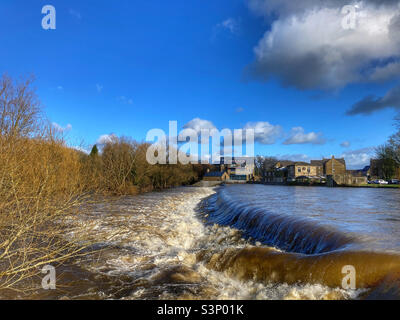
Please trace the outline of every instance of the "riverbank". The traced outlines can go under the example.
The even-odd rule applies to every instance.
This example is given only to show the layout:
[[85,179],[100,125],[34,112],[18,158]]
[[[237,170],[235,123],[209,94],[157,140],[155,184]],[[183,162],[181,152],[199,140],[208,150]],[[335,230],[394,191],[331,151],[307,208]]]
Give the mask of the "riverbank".
[[[314,187],[325,187],[332,188],[327,186],[326,183],[299,183],[295,182],[281,183],[277,183],[257,182],[251,182],[248,184],[257,184],[273,186],[293,186]],[[339,188],[343,187],[344,188],[381,188],[396,189],[400,189],[400,185],[389,185],[367,184],[363,184],[361,185],[340,185],[333,187],[334,188]]]

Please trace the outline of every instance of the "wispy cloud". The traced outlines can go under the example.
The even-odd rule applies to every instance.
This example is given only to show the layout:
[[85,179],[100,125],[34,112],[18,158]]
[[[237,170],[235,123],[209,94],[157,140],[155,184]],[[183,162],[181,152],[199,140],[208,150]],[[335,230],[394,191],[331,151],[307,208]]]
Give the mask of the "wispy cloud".
[[348,148],[352,145],[351,144],[349,141],[345,141],[341,143],[340,146],[344,148]]
[[129,98],[128,98],[125,96],[120,96],[116,99],[121,103],[131,105],[133,104],[133,99]]
[[214,26],[212,36],[212,40],[214,40],[217,38],[218,34],[224,34],[224,33],[232,36],[233,35],[239,35],[240,33],[240,20],[232,18],[227,18],[227,19],[219,23]]
[[82,18],[82,17],[81,13],[73,9],[69,9],[69,14],[75,18],[79,20],[83,19]]
[[[374,157],[375,149],[371,147],[366,147],[368,148],[363,148],[355,150],[349,150],[339,155],[339,158],[344,158],[346,162],[346,167],[349,169],[361,169],[370,164],[370,159]],[[274,156],[278,159],[283,160],[299,161],[310,162],[311,159],[315,159],[330,158],[332,155],[328,155],[317,157],[311,157],[306,154],[278,154]]]
[[91,152],[89,151],[85,148],[80,146],[72,146],[70,147],[80,152],[82,152],[86,154],[88,154]]
[[96,144],[100,145],[104,145],[108,143],[110,143],[116,140],[117,138],[117,136],[116,135],[112,133],[113,134],[106,134],[102,135],[97,139]]
[[375,149],[372,147],[366,147],[368,148],[364,148],[355,150],[350,150],[345,152],[340,156],[342,157],[346,160],[346,164],[349,169],[361,169],[366,166],[370,164],[370,159],[374,157],[375,153]]
[[303,144],[317,144],[321,145],[326,143],[326,141],[323,137],[323,134],[314,132],[306,133],[303,127],[295,127],[293,128],[292,128],[288,138],[283,142],[284,145]]
[[101,93],[104,87],[102,85],[98,84],[96,84],[96,88],[99,94],[100,93]]
[[298,161],[300,161],[309,162],[311,159],[308,155],[304,154],[279,154],[274,157],[280,160]]
[[383,97],[375,97],[371,95],[365,97],[361,100],[356,103],[347,111],[346,115],[353,115],[362,114],[366,115],[374,113],[374,112],[388,108],[400,109],[400,85],[389,90]]
[[233,18],[229,18],[219,23],[215,26],[220,29],[226,30],[233,34],[237,34],[239,32],[240,28],[240,24],[238,20]]
[[68,124],[64,127],[55,122],[53,122],[52,125],[54,129],[58,132],[62,133],[70,131],[72,129],[72,125],[70,124]]

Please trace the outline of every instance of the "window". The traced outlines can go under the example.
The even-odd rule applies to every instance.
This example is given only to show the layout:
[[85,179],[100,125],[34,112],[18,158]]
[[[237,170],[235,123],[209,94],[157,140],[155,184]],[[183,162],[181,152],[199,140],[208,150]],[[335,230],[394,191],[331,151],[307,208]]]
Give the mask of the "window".
[[301,168],[298,168],[298,172],[301,172]]

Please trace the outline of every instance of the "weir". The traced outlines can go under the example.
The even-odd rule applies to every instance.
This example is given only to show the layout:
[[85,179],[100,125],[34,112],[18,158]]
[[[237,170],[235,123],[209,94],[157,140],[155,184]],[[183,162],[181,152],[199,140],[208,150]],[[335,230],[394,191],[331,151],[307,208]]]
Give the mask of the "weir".
[[[356,271],[356,288],[370,288],[382,285],[387,278],[400,279],[400,254],[395,250],[379,250],[358,233],[350,233],[303,215],[275,212],[261,205],[262,201],[254,201],[255,196],[248,197],[249,201],[243,201],[247,196],[236,196],[246,189],[236,189],[229,187],[220,187],[218,192],[205,200],[203,204],[207,213],[207,223],[227,226],[240,230],[245,238],[251,239],[253,243],[261,242],[261,246],[242,248],[228,248],[224,250],[205,250],[197,254],[197,260],[205,263],[208,268],[224,273],[241,280],[248,280],[265,283],[286,283],[290,285],[298,283],[315,284],[322,284],[333,288],[342,286],[343,275],[343,266],[352,266]],[[265,203],[269,200],[264,198]]]
[[222,188],[220,191],[208,199],[205,206],[209,215],[208,222],[233,227],[242,231],[244,236],[258,241],[264,244],[278,248],[287,252],[292,252],[308,254],[315,254],[327,252],[344,248],[351,245],[356,245],[358,241],[356,238],[345,234],[331,227],[319,224],[306,218],[284,214],[273,213],[263,208],[231,198],[226,188]]

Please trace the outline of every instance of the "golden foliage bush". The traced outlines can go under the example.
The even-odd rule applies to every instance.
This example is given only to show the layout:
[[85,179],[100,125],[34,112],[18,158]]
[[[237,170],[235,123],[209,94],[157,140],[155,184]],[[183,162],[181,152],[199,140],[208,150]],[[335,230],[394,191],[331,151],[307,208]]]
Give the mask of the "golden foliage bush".
[[82,248],[63,239],[65,225],[62,221],[80,206],[84,194],[81,181],[82,168],[77,152],[66,147],[64,143],[41,118],[39,106],[30,81],[21,82],[14,84],[6,75],[0,80],[0,108],[1,112],[0,133],[0,289],[27,290],[34,287],[25,281],[40,273],[43,265],[60,263],[81,252]]
[[150,165],[146,159],[146,153],[149,145],[145,143],[139,143],[128,138],[124,137],[120,138],[114,137],[112,141],[108,142],[104,147],[100,155],[93,156],[93,155],[88,156],[83,161],[85,164],[87,174],[91,181],[90,186],[98,191],[101,190],[106,193],[119,194],[135,194],[140,192],[144,192],[191,184],[198,180],[199,174],[194,169],[194,165]]

